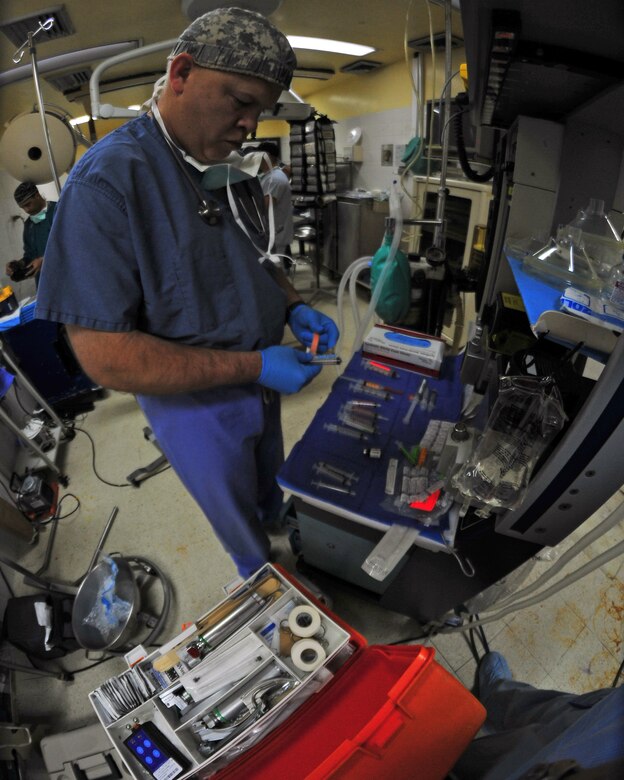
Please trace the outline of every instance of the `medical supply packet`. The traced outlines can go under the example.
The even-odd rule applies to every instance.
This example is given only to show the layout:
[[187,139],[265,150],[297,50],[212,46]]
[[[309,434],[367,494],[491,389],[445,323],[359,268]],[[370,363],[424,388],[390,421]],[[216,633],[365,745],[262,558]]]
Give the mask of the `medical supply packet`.
[[561,308],[565,311],[601,326],[621,333],[624,329],[624,318],[622,312],[609,305],[597,295],[592,295],[572,287],[567,287],[561,298]]

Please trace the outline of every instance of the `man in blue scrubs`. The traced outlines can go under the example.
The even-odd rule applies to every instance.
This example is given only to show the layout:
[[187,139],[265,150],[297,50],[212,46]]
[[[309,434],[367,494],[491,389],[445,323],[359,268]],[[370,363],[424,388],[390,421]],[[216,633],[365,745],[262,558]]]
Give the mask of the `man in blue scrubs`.
[[264,527],[278,519],[283,497],[274,478],[283,460],[279,394],[298,392],[320,372],[305,350],[281,345],[285,323],[304,347],[319,333],[319,352],[334,348],[339,334],[332,320],[304,303],[270,256],[269,230],[260,183],[238,149],[256,128],[261,111],[273,107],[282,90],[288,89],[296,61],[288,40],[262,15],[234,7],[206,13],[186,28],[169,57],[166,77],[156,85],[151,110],[98,141],[72,170],[61,195],[40,284],[36,316],[66,323],[72,346],[87,375],[103,386],[136,394],[162,450],[211,523],[242,576],[248,576],[268,560],[270,544]]

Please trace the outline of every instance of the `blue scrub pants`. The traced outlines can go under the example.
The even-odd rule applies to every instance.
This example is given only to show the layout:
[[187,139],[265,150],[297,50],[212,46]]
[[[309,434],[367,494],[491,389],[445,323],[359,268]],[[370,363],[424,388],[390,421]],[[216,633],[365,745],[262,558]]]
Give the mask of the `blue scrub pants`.
[[270,541],[262,525],[277,521],[284,498],[275,478],[284,458],[279,395],[254,384],[242,386],[226,387],[196,393],[167,396],[138,396],[137,399],[147,418],[157,441],[176,473],[209,520],[220,542],[233,559],[240,575],[246,578],[269,560]]
[[484,736],[476,737],[453,768],[452,776],[462,780],[511,780],[528,777],[529,770],[539,764],[574,758],[582,767],[594,767],[624,757],[624,688],[606,688],[579,695],[550,690],[536,689],[529,685],[512,680],[498,680],[479,692],[479,698],[487,710]]

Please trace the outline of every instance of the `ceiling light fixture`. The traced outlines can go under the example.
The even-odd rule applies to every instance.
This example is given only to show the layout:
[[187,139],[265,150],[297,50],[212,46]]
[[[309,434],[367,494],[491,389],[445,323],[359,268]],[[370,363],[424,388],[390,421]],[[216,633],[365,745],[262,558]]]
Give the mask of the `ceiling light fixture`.
[[297,67],[293,74],[293,78],[300,78],[324,80],[330,79],[334,74],[334,70],[329,68],[301,68]]
[[260,115],[260,120],[279,119],[298,121],[306,120],[313,113],[313,108],[302,99],[298,94],[291,89],[282,91],[273,109],[264,110]]
[[287,36],[290,44],[294,49],[303,49],[328,52],[356,56],[364,56],[375,51],[373,47],[328,39],[302,36]]
[[377,61],[362,59],[358,60],[352,60],[340,68],[340,71],[344,73],[353,73],[360,74],[367,73],[380,68],[384,65]]

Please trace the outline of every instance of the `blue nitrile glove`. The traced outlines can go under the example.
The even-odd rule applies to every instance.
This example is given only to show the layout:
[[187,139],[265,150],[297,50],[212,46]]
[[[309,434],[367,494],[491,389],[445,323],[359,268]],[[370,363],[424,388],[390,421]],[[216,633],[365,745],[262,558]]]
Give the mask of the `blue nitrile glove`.
[[337,326],[331,318],[319,311],[305,304],[301,304],[291,309],[288,319],[288,323],[293,333],[300,343],[307,347],[311,346],[314,334],[318,333],[320,337],[317,352],[321,354],[333,349],[338,341],[339,333]]
[[260,375],[257,381],[259,384],[285,394],[296,393],[311,381],[320,371],[323,366],[308,364],[313,356],[300,350],[285,346],[272,346],[260,351],[262,359],[262,367]]

